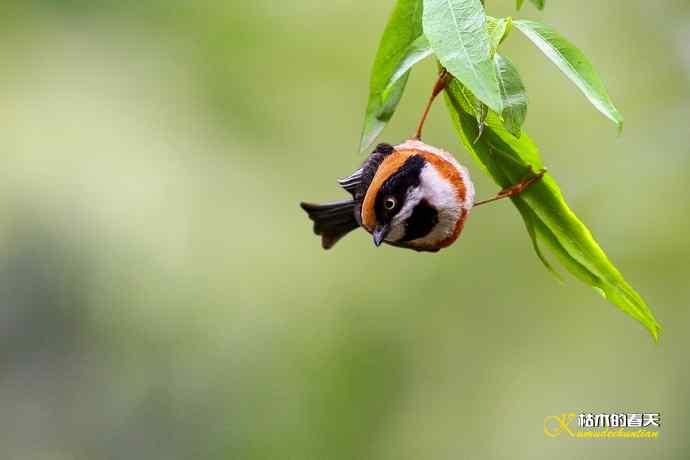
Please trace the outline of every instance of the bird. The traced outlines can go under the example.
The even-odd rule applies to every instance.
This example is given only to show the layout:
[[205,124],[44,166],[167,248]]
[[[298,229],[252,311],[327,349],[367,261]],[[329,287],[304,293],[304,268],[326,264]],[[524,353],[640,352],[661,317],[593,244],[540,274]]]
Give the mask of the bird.
[[534,173],[529,169],[530,174],[520,182],[502,190],[493,198],[475,203],[475,189],[467,169],[458,162],[453,155],[442,149],[424,143],[417,137],[394,146],[386,143],[378,144],[360,167],[350,175],[338,181],[339,185],[351,195],[350,199],[321,204],[301,202],[300,206],[314,223],[313,228],[315,234],[321,236],[322,248],[331,249],[343,236],[360,227],[372,235],[375,246],[388,245],[423,252],[436,252],[453,244],[459,237],[473,207],[519,194],[543,176],[546,170]]

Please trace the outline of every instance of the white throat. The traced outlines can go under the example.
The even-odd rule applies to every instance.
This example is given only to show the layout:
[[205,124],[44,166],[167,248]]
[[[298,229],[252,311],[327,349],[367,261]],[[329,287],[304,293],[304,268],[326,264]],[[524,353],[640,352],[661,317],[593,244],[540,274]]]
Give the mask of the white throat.
[[423,168],[420,175],[420,185],[408,191],[405,202],[402,208],[393,219],[391,225],[391,230],[386,240],[399,241],[405,236],[405,222],[412,214],[417,205],[424,200],[436,209],[438,213],[438,223],[428,235],[413,241],[424,244],[437,242],[443,240],[452,234],[459,218],[464,204],[459,199],[456,191],[452,184],[437,171],[432,165],[427,163]]

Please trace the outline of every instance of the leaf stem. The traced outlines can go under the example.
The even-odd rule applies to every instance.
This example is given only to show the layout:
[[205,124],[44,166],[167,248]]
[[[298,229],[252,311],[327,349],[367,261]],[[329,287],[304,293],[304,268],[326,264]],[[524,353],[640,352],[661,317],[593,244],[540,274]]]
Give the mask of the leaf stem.
[[541,179],[547,171],[544,168],[535,174],[532,170],[531,166],[528,166],[529,175],[516,184],[513,185],[502,190],[494,197],[486,200],[475,202],[474,207],[480,206],[486,204],[502,199],[518,195],[525,191],[530,186]]
[[436,82],[433,88],[432,93],[426,106],[419,124],[413,139],[417,140],[421,140],[422,134],[423,129],[434,101],[439,94],[445,89],[448,81],[449,74],[446,69],[442,69]]

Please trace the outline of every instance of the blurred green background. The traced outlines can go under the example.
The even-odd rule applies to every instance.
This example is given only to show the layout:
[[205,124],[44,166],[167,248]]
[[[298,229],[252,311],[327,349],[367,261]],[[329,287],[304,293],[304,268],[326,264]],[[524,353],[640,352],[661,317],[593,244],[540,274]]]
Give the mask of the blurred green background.
[[[512,0],[488,0],[490,14],[540,19],[553,25],[591,56],[627,121],[622,136],[515,30],[504,47],[523,73],[531,99],[527,127],[569,201],[631,283],[644,295],[665,329],[657,346],[641,326],[569,276],[561,285],[539,264],[517,211],[507,202],[474,212],[458,244],[436,255],[373,247],[369,236],[359,230],[325,253],[297,203],[342,198],[334,179],[349,174],[364,158],[356,152],[368,87],[368,74],[392,1],[231,1],[2,0],[0,16],[0,459],[503,459],[578,458],[683,459],[690,457],[690,282],[690,1],[550,1],[542,14],[529,5],[516,14]],[[661,412],[663,425],[656,441],[548,439],[543,433],[543,417],[572,411]],[[415,70],[403,103],[382,139],[396,143],[411,135],[434,80],[434,65],[428,61]],[[436,104],[424,140],[452,151],[473,172],[479,198],[496,192],[455,138],[443,104]]]

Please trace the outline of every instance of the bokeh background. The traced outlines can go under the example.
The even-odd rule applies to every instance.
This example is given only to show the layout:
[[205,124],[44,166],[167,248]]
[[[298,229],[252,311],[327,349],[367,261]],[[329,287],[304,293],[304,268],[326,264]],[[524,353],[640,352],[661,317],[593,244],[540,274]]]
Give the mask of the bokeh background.
[[[490,14],[540,19],[553,25],[583,49],[598,67],[627,122],[622,136],[515,30],[504,47],[523,73],[531,99],[527,127],[569,201],[631,283],[643,294],[665,329],[657,346],[642,327],[566,274],[561,285],[537,261],[517,211],[507,202],[474,212],[459,243],[438,254],[419,254],[388,247],[375,249],[364,231],[355,233],[324,253],[297,203],[341,198],[334,179],[349,174],[364,158],[356,151],[367,94],[369,71],[391,0],[346,1],[2,0],[0,16],[0,459],[504,459],[576,458],[687,459],[690,455],[690,282],[690,3],[685,0],[550,1],[542,14],[529,5],[516,14],[512,0],[488,0]],[[548,439],[543,433],[543,417],[573,411],[661,411],[663,427],[656,441]],[[396,143],[412,133],[434,80],[434,65],[428,61],[415,70],[402,104],[382,139]],[[483,176],[456,139],[442,103],[433,109],[425,140],[455,152],[474,175],[479,197],[492,196],[497,187]]]

